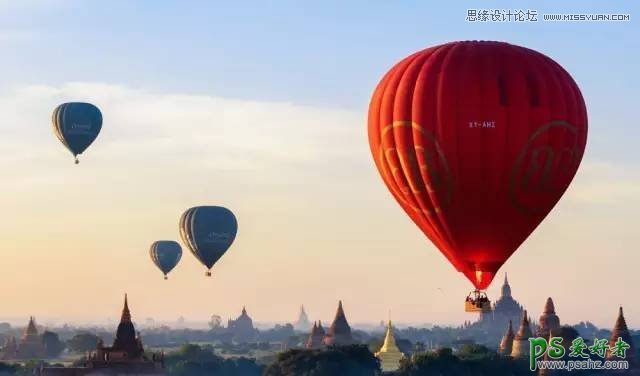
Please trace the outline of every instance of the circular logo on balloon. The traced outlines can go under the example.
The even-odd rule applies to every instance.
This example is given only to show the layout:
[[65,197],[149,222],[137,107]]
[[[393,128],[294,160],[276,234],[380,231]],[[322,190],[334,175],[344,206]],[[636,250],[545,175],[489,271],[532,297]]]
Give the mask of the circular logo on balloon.
[[[384,178],[396,197],[415,211],[430,215],[438,212],[450,203],[452,194],[452,179],[447,161],[435,137],[431,133],[415,122],[407,121],[395,121],[394,123],[383,128],[380,152],[380,160],[383,164],[382,169]],[[396,142],[393,130],[405,127],[411,132],[411,143],[403,145]]]
[[568,186],[576,172],[581,158],[577,128],[566,121],[553,121],[544,125],[535,131],[527,141],[518,156],[513,167],[510,178],[509,193],[512,204],[520,211],[531,213],[543,213],[549,210],[560,198]]

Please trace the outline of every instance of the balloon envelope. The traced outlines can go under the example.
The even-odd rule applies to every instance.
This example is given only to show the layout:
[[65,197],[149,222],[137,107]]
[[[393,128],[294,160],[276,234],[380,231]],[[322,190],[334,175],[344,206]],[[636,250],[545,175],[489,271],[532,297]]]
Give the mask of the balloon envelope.
[[150,248],[150,255],[152,260],[158,268],[162,271],[165,276],[177,265],[181,258],[182,254],[182,250],[180,244],[174,241],[166,240],[153,242]]
[[587,134],[587,113],[581,93],[571,76],[552,59],[533,50],[500,42],[469,41],[449,43],[424,50],[403,59],[386,74],[374,92],[369,109],[368,128],[370,148],[377,168],[390,192],[411,218],[453,265],[479,289],[487,288],[498,269],[541,222],[562,196],[576,173],[585,149]]
[[99,109],[95,106],[89,103],[75,102],[60,104],[54,111],[52,118],[54,132],[57,137],[71,152],[75,156],[83,153],[87,148],[97,138],[102,126],[102,115]]
[[191,208],[184,212],[180,219],[179,225],[181,237],[192,253],[199,261],[209,269],[221,258],[231,245],[236,237],[237,229],[237,221],[233,213],[229,210],[223,207],[215,206],[200,206]]

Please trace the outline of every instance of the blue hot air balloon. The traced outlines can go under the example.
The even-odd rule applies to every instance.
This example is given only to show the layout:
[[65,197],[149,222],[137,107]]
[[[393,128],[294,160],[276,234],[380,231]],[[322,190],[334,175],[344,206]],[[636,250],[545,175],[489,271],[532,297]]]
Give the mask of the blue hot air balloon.
[[71,151],[75,158],[75,163],[78,163],[78,155],[83,153],[92,142],[97,138],[102,126],[102,115],[99,109],[95,106],[89,103],[75,102],[60,104],[53,112],[52,119],[54,132],[59,140]]
[[182,255],[182,248],[178,242],[167,240],[163,240],[159,241],[155,241],[151,246],[149,252],[152,260],[159,269],[163,272],[165,280],[167,279],[167,275],[177,264],[180,260]]
[[223,207],[213,206],[201,206],[191,208],[184,212],[180,219],[179,224],[180,233],[183,241],[188,247],[196,258],[208,269],[205,276],[211,276],[210,270],[217,261],[221,258],[231,245],[236,237],[237,229],[237,221],[233,213],[229,210]]

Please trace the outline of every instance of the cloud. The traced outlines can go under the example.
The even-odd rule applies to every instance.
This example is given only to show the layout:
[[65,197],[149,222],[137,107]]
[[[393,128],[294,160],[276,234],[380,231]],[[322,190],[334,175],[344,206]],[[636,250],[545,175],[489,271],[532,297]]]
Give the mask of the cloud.
[[0,110],[4,114],[0,129],[5,136],[0,146],[0,152],[7,156],[0,163],[7,165],[22,163],[37,170],[52,159],[60,159],[64,147],[54,138],[50,125],[50,114],[57,104],[67,101],[87,101],[95,104],[103,111],[104,123],[100,136],[80,159],[89,159],[101,168],[109,169],[113,166],[179,167],[191,170],[205,169],[210,172],[227,170],[254,172],[262,176],[278,177],[286,170],[297,170],[303,177],[313,169],[329,170],[339,168],[342,160],[368,163],[363,119],[356,113],[341,110],[303,106],[282,102],[264,102],[228,99],[218,97],[175,94],[159,94],[112,84],[96,83],[69,83],[58,87],[48,86],[26,86],[0,98]]
[[574,203],[579,204],[611,206],[623,205],[627,206],[640,204],[640,172],[637,167],[594,160],[584,161],[574,181],[568,194],[568,198]]

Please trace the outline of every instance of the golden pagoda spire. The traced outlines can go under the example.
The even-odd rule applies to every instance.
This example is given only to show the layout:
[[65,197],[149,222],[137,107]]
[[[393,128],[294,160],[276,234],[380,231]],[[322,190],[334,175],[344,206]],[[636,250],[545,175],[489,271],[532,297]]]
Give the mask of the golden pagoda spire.
[[380,364],[383,372],[392,372],[398,370],[400,366],[400,362],[404,357],[404,355],[397,346],[393,332],[392,323],[389,319],[384,341],[379,351],[374,354],[380,360]]
[[388,320],[388,323],[384,340],[383,344],[379,352],[398,351],[399,353],[399,349],[397,346],[393,332],[391,320]]
[[131,322],[131,316],[128,304],[127,294],[125,293],[124,305],[121,317],[121,322]]

